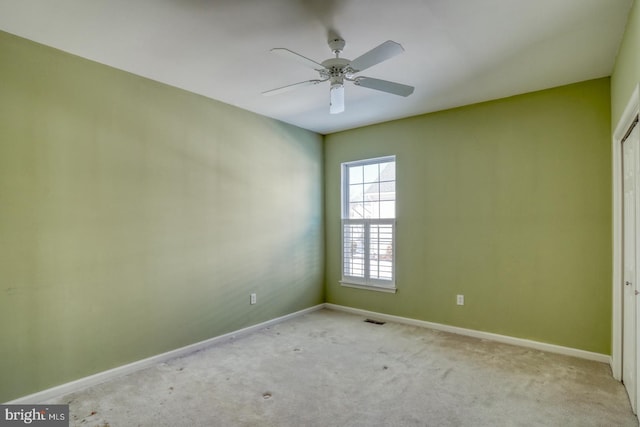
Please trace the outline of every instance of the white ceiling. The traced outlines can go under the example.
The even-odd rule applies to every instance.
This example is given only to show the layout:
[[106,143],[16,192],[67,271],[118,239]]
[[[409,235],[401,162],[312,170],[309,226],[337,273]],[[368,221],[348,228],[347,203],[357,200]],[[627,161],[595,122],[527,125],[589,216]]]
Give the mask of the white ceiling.
[[[213,0],[0,0],[0,29],[93,60],[324,134],[351,128],[610,75],[632,0]],[[338,116],[328,114],[329,84],[311,86],[272,97],[261,96],[262,91],[317,77],[317,72],[268,52],[272,47],[285,47],[320,62],[332,56],[326,42],[330,28],[342,36],[347,43],[342,56],[351,60],[388,39],[401,43],[406,52],[361,73],[366,76],[390,80],[415,86],[415,92],[406,98],[351,85],[346,87],[346,111]]]

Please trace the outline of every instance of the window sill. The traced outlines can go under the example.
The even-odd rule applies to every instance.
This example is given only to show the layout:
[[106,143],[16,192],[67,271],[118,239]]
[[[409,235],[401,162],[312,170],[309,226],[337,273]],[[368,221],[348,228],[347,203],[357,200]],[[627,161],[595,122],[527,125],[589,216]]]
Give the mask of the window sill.
[[342,281],[339,282],[341,286],[346,287],[354,288],[358,289],[369,290],[388,293],[397,293],[397,289],[394,287],[386,287],[367,285]]

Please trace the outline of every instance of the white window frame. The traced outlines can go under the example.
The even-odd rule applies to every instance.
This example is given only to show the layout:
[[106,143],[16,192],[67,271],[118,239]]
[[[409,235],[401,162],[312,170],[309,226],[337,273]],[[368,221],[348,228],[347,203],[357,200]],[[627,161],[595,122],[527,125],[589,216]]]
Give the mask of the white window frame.
[[[353,219],[349,218],[349,177],[348,172],[350,167],[364,166],[372,164],[391,162],[396,163],[396,155],[387,156],[343,163],[341,169],[341,242],[341,278],[340,285],[345,286],[394,293],[396,292],[396,224],[397,204],[394,210],[394,218],[361,218]],[[391,261],[391,280],[387,280],[370,277],[371,271],[370,241],[371,227],[377,225],[391,225],[392,252]],[[362,225],[364,229],[364,246],[363,250],[364,266],[364,277],[345,275],[346,252],[345,243],[345,228],[350,225]],[[397,185],[395,191],[397,196]]]

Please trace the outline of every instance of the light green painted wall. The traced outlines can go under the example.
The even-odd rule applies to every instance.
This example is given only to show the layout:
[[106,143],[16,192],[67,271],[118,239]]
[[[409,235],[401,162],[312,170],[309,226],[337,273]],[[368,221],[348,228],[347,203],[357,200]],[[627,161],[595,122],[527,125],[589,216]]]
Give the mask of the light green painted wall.
[[[323,301],[324,250],[322,170],[322,136],[42,46],[4,33],[0,33],[0,325],[0,401],[5,401],[315,305]],[[249,292],[258,292],[258,305],[249,306]]]
[[640,81],[640,2],[636,0],[632,8],[628,18],[623,39],[619,49],[613,73],[611,78],[612,118],[612,125],[615,129],[633,91]]
[[[582,349],[606,354],[610,353],[611,305],[611,211],[610,100],[609,79],[607,78],[333,134],[325,137],[326,280],[327,302]],[[397,158],[397,295],[340,287],[340,162],[396,154]],[[455,305],[455,294],[465,294],[465,306]]]

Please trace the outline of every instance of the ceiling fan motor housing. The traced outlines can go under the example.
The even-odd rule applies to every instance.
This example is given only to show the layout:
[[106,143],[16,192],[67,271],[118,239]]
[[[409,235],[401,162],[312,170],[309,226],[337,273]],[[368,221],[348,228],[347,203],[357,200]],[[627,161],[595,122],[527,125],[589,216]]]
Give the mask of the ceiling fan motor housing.
[[332,58],[324,61],[322,64],[326,69],[320,71],[321,77],[331,79],[332,84],[335,78],[339,78],[341,83],[343,78],[351,79],[353,75],[350,68],[349,69],[350,60],[343,58]]

